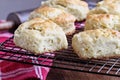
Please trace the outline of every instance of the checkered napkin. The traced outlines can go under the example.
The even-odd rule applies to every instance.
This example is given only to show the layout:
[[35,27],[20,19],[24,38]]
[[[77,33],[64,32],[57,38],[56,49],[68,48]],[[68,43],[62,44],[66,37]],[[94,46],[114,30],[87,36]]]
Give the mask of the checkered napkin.
[[[37,66],[33,65],[24,64],[20,63],[7,61],[3,60],[0,60],[0,80],[46,80],[46,77],[50,69],[46,67]],[[7,32],[2,32],[4,31],[0,32],[0,43],[3,42],[10,37],[13,36],[13,35]],[[0,21],[0,23],[4,22],[6,21]],[[0,54],[5,54],[1,52],[0,52]]]

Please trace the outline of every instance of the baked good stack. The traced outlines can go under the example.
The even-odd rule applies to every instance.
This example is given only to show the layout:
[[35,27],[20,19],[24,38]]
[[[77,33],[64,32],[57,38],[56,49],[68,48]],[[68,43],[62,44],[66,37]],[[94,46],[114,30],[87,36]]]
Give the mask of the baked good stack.
[[25,22],[26,23],[21,24],[15,32],[14,39],[15,44],[18,46],[36,54],[43,54],[43,53],[56,51],[69,48],[68,47],[68,42],[66,36],[68,35],[72,35],[75,31],[75,27],[74,23],[76,20],[79,21],[86,19],[84,31],[74,35],[72,39],[72,45],[73,49],[78,56],[82,59],[93,59],[91,58],[100,59],[111,58],[116,57],[120,57],[120,27],[120,21],[119,12],[120,14],[119,0],[105,0],[98,3],[96,8],[93,9],[89,11],[88,5],[86,2],[78,0],[49,0],[42,2],[42,6],[36,9],[30,14],[29,21]]
[[[66,49],[68,48],[68,44],[67,40],[66,35],[72,35],[75,31],[75,24],[74,24],[76,20],[80,21],[85,19],[89,10],[88,5],[86,2],[78,0],[52,0],[48,0],[41,3],[45,3],[44,4],[30,13],[29,20],[23,23],[19,26],[15,32],[14,37],[14,41],[15,45],[16,45],[33,53],[34,54],[42,54],[48,52],[58,51],[59,50]],[[45,5],[47,1],[49,3],[51,4],[51,2],[56,4],[57,6],[57,3],[64,4],[64,9],[62,8],[54,7],[56,6]]]
[[93,59],[91,58],[99,59],[112,58],[116,57],[120,57],[120,25],[120,0],[104,0],[100,2],[99,1],[96,7],[89,12],[87,17],[86,19],[84,31],[77,34],[72,38],[72,46],[75,52],[80,58],[85,59]]
[[120,0],[104,0],[99,2],[98,2],[96,7],[89,11],[88,15],[86,19],[85,26],[85,30],[96,29],[102,28],[105,29],[105,28],[112,29],[120,31]]

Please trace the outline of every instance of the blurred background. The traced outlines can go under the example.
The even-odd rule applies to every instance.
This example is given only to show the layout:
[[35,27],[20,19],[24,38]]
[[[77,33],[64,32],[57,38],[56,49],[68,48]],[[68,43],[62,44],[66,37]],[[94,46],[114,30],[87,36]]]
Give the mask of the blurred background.
[[6,18],[9,13],[23,10],[35,8],[39,6],[41,1],[43,0],[0,0],[0,19],[4,19],[2,20],[6,19]]
[[[23,10],[32,9],[37,7],[40,6],[41,1],[44,1],[42,0],[0,0],[0,19],[4,19],[2,20],[6,19],[6,18],[9,13]],[[90,8],[94,7],[98,1],[102,1],[100,0],[83,0],[89,3]]]

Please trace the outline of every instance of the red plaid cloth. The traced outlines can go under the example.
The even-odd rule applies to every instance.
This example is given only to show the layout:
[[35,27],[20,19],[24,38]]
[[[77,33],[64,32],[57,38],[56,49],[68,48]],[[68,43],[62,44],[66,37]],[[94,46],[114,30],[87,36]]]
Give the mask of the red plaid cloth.
[[[38,66],[33,65],[23,64],[15,62],[6,61],[4,60],[0,60],[0,80],[46,80],[46,77],[49,71],[49,68]],[[13,36],[13,35],[7,32],[0,32],[0,43],[4,41],[10,37]],[[0,23],[3,22],[5,21],[0,21]],[[1,51],[0,54],[3,54]]]

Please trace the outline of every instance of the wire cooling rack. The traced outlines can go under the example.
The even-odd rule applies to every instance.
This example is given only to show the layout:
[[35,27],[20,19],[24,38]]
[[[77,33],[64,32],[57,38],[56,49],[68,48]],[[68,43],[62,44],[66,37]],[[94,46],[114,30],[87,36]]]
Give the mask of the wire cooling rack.
[[95,59],[89,60],[82,60],[74,53],[72,48],[70,44],[71,44],[71,40],[72,36],[68,36],[67,38],[69,43],[69,48],[65,50],[59,51],[52,53],[47,53],[39,55],[35,55],[31,53],[30,52],[16,46],[15,45],[13,42],[13,37],[10,38],[1,44],[0,45],[0,58],[1,60],[5,60],[9,61],[22,63],[35,65],[49,67],[53,68],[57,68],[61,69],[77,71],[91,73],[100,74],[104,75],[115,76],[120,77],[120,58],[116,58],[105,60],[99,60]]

